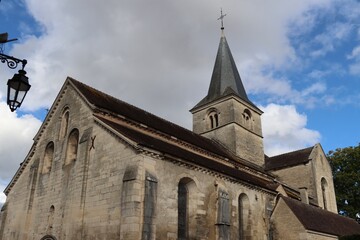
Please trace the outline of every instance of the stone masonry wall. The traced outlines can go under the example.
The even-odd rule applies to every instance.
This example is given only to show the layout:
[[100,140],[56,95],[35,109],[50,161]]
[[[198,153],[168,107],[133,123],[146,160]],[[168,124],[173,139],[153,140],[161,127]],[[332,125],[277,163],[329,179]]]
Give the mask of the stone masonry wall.
[[271,227],[272,231],[273,239],[280,240],[288,240],[292,239],[303,240],[307,239],[306,236],[301,234],[306,232],[301,223],[291,211],[282,199],[280,199],[276,206],[273,213],[271,217]]
[[[253,107],[241,100],[236,98],[228,97],[209,104],[193,112],[193,131],[208,138],[217,140],[240,157],[250,161],[262,167],[264,163],[264,153],[260,112]],[[218,127],[211,128],[209,117],[209,111],[216,111],[218,115]]]
[[325,190],[326,201],[326,209],[335,213],[338,213],[337,209],[335,192],[331,167],[324,153],[320,144],[316,144],[314,150],[312,154],[312,159],[313,175],[316,194],[319,206],[325,209],[324,202],[321,184],[322,179],[325,179],[327,186]]

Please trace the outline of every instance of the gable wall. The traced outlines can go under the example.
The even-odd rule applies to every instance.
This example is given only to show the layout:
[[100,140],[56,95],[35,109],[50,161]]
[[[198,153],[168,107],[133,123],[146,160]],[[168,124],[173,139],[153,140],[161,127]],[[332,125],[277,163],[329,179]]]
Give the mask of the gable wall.
[[273,239],[282,240],[296,239],[301,240],[331,240],[338,239],[338,237],[333,235],[326,234],[318,232],[307,230],[306,229],[282,199],[279,200],[271,217],[271,226],[273,230]]
[[[55,110],[45,128],[37,144],[35,153],[7,197],[7,214],[2,239],[39,239],[47,234],[51,234],[60,239],[81,239],[85,236],[106,237],[112,239],[120,235],[120,204],[122,180],[125,168],[129,162],[138,161],[135,152],[107,131],[94,122],[91,111],[78,95],[69,87],[56,105]],[[67,137],[63,140],[59,140],[59,134],[62,111],[65,106],[69,106],[70,114],[67,136],[73,127],[79,129],[79,141],[77,159],[68,165],[64,165]],[[54,141],[54,157],[50,172],[42,173],[43,159],[46,146],[50,141]],[[93,148],[90,150],[94,136],[95,138]],[[51,206],[55,207],[52,214]]]
[[311,156],[312,158],[313,175],[316,194],[316,197],[318,201],[318,205],[324,209],[324,202],[322,190],[321,185],[321,180],[324,178],[327,184],[326,193],[326,200],[327,210],[338,214],[337,210],[336,199],[333,180],[332,172],[331,167],[320,145],[317,144]]
[[273,213],[271,216],[271,224],[273,239],[282,240],[296,239],[301,240],[308,240],[307,235],[305,229],[297,218],[288,207],[285,202],[280,198],[276,205]]

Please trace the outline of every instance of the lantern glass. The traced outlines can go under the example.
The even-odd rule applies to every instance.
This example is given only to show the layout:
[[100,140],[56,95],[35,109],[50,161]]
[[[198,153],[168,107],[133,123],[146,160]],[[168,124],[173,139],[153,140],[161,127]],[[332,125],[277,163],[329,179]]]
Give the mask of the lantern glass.
[[28,78],[25,74],[27,73],[23,70],[19,70],[19,73],[14,75],[12,79],[9,79],[7,84],[8,86],[8,90],[7,103],[9,106],[11,111],[15,111],[18,107],[20,107],[27,93],[31,86],[28,82]]

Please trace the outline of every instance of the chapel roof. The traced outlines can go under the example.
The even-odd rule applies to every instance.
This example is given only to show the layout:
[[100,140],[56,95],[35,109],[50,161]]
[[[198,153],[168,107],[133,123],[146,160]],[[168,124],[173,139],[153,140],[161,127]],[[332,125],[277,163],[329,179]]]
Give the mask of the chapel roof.
[[177,144],[173,144],[171,141],[167,141],[161,138],[157,138],[137,129],[119,123],[116,118],[109,118],[103,117],[99,114],[95,114],[95,117],[119,133],[135,142],[139,146],[152,149],[160,152],[163,156],[173,158],[180,159],[195,164],[200,167],[218,172],[234,179],[239,180],[250,185],[257,186],[271,191],[275,191],[278,185],[270,179],[266,179],[249,173],[249,172],[222,163],[195,151],[189,151],[188,149],[181,147]]
[[120,115],[135,122],[145,125],[149,128],[164,134],[168,135],[204,150],[211,154],[215,154],[236,163],[240,163],[259,172],[265,173],[264,169],[244,159],[241,159],[229,151],[223,146],[211,139],[204,137],[178,125],[157,116],[111,96],[87,85],[72,78],[68,77],[68,79],[80,92],[96,110],[94,111],[108,112],[114,115]]
[[176,136],[176,137],[192,144],[226,157],[230,157],[230,153],[220,146],[215,144],[212,140],[203,137],[191,131],[148,112],[111,96],[91,87],[72,78],[68,78],[76,87],[89,102],[97,108],[101,110],[105,110],[120,115],[137,122],[145,125],[153,129],[169,135]]
[[305,228],[305,229],[328,234],[339,236],[351,235],[360,234],[360,225],[354,219],[348,218],[332,212],[324,210],[318,207],[307,204],[301,202],[287,197],[281,196],[281,197],[297,218]]
[[238,97],[251,105],[257,109],[258,109],[249,99],[246,92],[244,87],[228,44],[225,35],[222,29],[222,33],[215,62],[212,75],[210,84],[207,96],[198,103],[193,109],[204,105],[225,96],[234,95]]
[[305,164],[309,162],[310,161],[309,157],[314,147],[314,146],[303,149],[294,151],[271,157],[266,157],[265,160],[265,170],[269,171],[273,170],[277,170],[294,166]]
[[[160,151],[170,156],[177,157],[206,168],[213,170],[251,185],[255,186],[275,192],[279,183],[273,181],[273,176],[262,168],[244,159],[238,157],[217,142],[199,135],[191,131],[157,116],[111,96],[87,85],[72,78],[68,77],[64,85],[71,84],[82,95],[93,110],[95,116],[103,122],[122,134],[135,141],[138,145]],[[140,125],[145,126],[155,132],[167,135],[197,149],[198,153],[202,152],[204,154],[197,154],[192,150],[178,147],[147,135],[124,127],[113,125],[115,124],[100,118],[97,114],[107,114],[119,118],[124,118]],[[4,191],[7,195],[23,171],[35,150],[35,142],[29,153]],[[215,161],[204,155],[212,156],[216,156],[224,162]],[[246,168],[248,171],[240,170],[241,166]],[[249,171],[255,173],[253,176]],[[39,129],[39,133],[43,132]]]

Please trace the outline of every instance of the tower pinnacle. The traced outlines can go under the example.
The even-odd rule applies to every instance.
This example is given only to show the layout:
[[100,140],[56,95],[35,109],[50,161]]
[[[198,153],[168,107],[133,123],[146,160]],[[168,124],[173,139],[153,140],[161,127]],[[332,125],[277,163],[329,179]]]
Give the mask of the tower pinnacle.
[[223,18],[228,14],[223,14],[222,9],[221,7],[221,16],[216,20],[221,20],[221,30],[224,30],[223,22]]

